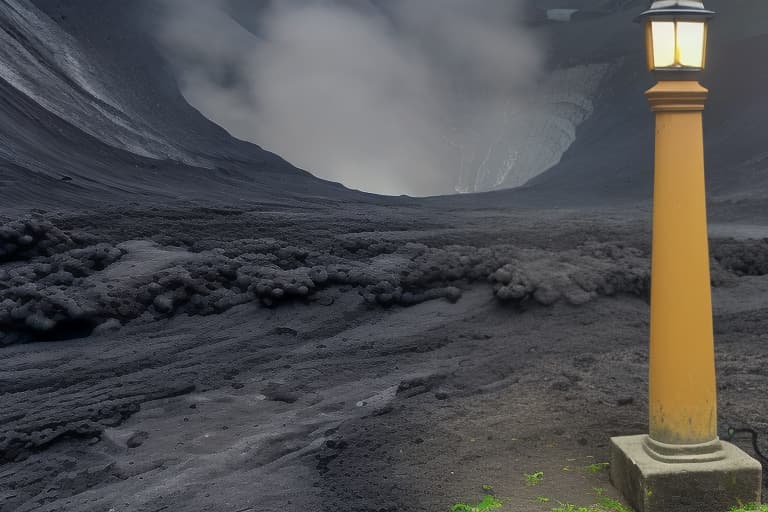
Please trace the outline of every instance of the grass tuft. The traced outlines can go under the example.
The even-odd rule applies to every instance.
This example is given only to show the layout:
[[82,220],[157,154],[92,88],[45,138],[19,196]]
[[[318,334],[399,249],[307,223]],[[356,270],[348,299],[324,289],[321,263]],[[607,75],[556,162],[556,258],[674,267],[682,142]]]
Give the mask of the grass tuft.
[[601,488],[594,488],[598,498],[598,503],[590,506],[578,506],[571,504],[559,502],[559,507],[553,508],[551,512],[633,512],[633,510],[625,506],[619,502],[609,497],[605,496],[605,490]]
[[764,505],[753,503],[754,504],[742,505],[731,508],[729,512],[768,512],[768,505]]
[[528,486],[536,486],[540,484],[544,476],[544,472],[538,471],[533,473],[524,475]]
[[586,469],[590,472],[594,474],[600,473],[608,469],[610,465],[610,463],[606,462],[602,463],[598,463],[592,464],[586,467]]
[[481,502],[475,505],[470,505],[462,503],[455,504],[450,508],[451,512],[485,512],[498,509],[502,507],[503,503],[491,495],[486,495]]

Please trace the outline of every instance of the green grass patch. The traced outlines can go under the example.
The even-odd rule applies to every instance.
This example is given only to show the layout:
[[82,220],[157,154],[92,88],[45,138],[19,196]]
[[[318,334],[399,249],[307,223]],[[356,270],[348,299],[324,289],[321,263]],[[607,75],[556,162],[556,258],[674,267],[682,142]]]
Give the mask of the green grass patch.
[[743,505],[731,508],[729,512],[768,512],[768,505],[754,504],[749,504],[747,505]]
[[544,477],[544,472],[539,471],[529,474],[525,474],[526,484],[529,486],[536,486],[540,484]]
[[484,512],[498,509],[502,507],[503,503],[491,495],[486,495],[481,502],[475,505],[470,505],[462,503],[457,503],[450,508],[451,512]]
[[631,509],[625,506],[619,502],[613,499],[606,497],[601,497],[599,500],[599,506],[607,511],[612,512],[633,512]]
[[599,503],[588,506],[578,506],[571,504],[559,502],[559,506],[552,509],[552,512],[633,512],[633,510],[625,506],[619,502],[609,497],[605,496],[605,490],[601,488],[594,488]]
[[597,463],[586,466],[586,469],[590,472],[594,474],[600,473],[608,469],[610,465],[610,463],[606,462],[602,463]]
[[552,509],[552,512],[631,512],[633,511],[616,501],[608,498],[602,498],[599,503],[589,506],[578,506],[571,504],[562,503],[557,507]]
[[582,507],[571,504],[566,504],[562,503],[557,507],[552,509],[552,512],[603,512],[602,509],[597,508],[597,506],[586,507]]

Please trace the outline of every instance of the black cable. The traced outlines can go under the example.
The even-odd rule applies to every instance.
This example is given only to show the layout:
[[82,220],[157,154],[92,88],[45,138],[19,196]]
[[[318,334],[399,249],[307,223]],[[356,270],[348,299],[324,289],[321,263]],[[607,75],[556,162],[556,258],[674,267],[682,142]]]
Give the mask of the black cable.
[[768,469],[768,457],[763,453],[759,447],[758,442],[758,433],[754,429],[748,428],[743,428],[737,429],[729,426],[728,431],[728,440],[732,440],[736,435],[741,434],[750,434],[753,448],[756,454],[763,464],[764,469]]

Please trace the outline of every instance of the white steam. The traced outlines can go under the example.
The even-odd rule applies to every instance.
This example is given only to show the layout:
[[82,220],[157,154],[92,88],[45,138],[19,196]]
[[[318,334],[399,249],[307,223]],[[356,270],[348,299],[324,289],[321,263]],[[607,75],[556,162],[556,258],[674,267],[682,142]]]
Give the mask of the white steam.
[[466,176],[467,166],[478,165],[477,151],[492,144],[505,114],[522,107],[539,74],[542,58],[538,42],[520,21],[523,0],[264,0],[255,2],[166,0],[168,8],[161,40],[179,74],[183,93],[191,104],[239,138],[257,143],[319,176],[357,189],[385,194],[431,195],[455,192]]

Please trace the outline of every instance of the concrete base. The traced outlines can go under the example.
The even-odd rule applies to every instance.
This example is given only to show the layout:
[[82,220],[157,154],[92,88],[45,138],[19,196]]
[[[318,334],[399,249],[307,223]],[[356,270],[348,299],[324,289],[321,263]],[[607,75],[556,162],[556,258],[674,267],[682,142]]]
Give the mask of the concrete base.
[[613,484],[638,512],[725,512],[735,505],[760,502],[762,485],[762,468],[758,462],[730,443],[722,442],[720,460],[703,462],[665,463],[652,458],[646,446],[647,435],[612,438],[611,443],[610,477]]

